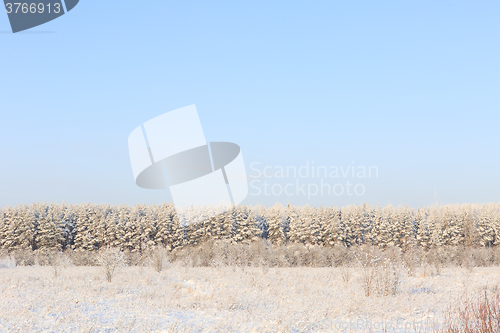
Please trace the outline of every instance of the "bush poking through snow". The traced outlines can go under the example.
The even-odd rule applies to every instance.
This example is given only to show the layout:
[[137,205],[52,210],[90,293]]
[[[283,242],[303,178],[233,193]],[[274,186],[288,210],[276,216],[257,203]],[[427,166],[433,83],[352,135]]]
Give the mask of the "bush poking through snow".
[[15,259],[10,256],[0,257],[0,268],[12,268],[16,267],[16,264]]
[[52,251],[51,251],[47,254],[49,262],[53,269],[54,275],[54,277],[58,277],[58,276],[63,268],[66,268],[72,265],[71,261],[66,254],[61,251],[54,250]]
[[114,276],[119,268],[125,266],[126,257],[121,250],[117,248],[108,247],[100,250],[97,259],[98,264],[103,268],[106,278],[108,282],[112,282]]
[[404,276],[404,271],[401,266],[389,259],[379,259],[381,258],[373,260],[362,267],[362,274],[360,280],[365,296],[368,297],[373,295],[378,296],[394,296],[399,293],[402,280]]
[[346,285],[348,284],[351,277],[351,273],[348,267],[344,266],[340,266],[340,269],[342,280]]
[[467,298],[454,308],[450,308],[445,315],[445,322],[440,332],[443,333],[497,333],[500,329],[500,294],[497,289],[492,291],[485,290],[479,297],[473,299]]
[[156,272],[160,273],[168,262],[168,251],[165,247],[161,246],[156,246],[150,250],[149,257],[150,262]]

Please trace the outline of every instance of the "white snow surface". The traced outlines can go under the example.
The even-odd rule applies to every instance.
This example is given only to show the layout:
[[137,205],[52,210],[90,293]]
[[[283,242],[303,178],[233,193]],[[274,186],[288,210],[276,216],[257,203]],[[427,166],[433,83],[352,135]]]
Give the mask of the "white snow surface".
[[438,276],[425,275],[425,269],[418,269],[414,276],[404,276],[398,295],[393,296],[365,296],[360,281],[362,273],[360,268],[349,268],[351,277],[347,283],[342,280],[340,268],[330,268],[190,267],[172,265],[159,273],[147,267],[125,267],[118,272],[111,283],[107,282],[100,267],[67,267],[55,278],[53,268],[45,266],[15,267],[5,262],[0,267],[0,332],[382,332],[405,332],[429,332],[428,324],[442,325],[444,311],[465,295],[476,295],[486,288],[495,288],[500,282],[500,267],[479,267],[470,272],[463,268],[444,268]]

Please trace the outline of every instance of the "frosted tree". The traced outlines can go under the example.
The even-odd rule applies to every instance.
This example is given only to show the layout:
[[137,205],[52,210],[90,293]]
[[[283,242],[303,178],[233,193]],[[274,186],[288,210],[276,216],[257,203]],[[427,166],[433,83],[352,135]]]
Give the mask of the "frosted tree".
[[405,206],[401,208],[398,216],[399,224],[398,222],[400,238],[396,244],[401,247],[403,251],[407,251],[411,247],[415,245],[415,236],[416,230],[413,217],[412,211],[405,205]]
[[132,252],[140,252],[141,248],[143,230],[142,229],[143,225],[141,224],[143,216],[142,207],[138,205],[130,209],[126,208],[125,210],[123,224],[125,225],[124,240],[124,248]]
[[246,206],[241,207],[239,211],[238,216],[236,219],[239,226],[239,234],[242,242],[249,243],[258,240],[260,231],[256,224],[252,221],[251,217],[251,210]]
[[382,218],[380,223],[379,230],[378,243],[379,247],[383,249],[389,246],[395,246],[395,238],[394,234],[398,231],[395,228],[395,221],[397,218],[395,215],[395,210],[392,205],[388,205],[382,209]]
[[290,230],[289,233],[289,241],[293,243],[302,243],[304,237],[303,235],[305,231],[304,228],[304,224],[303,220],[301,216],[303,210],[298,212],[293,209],[291,209],[286,212]]
[[174,225],[175,210],[173,206],[165,203],[160,206],[156,215],[157,217],[157,230],[155,236],[155,243],[163,245],[166,249],[172,250],[173,248],[176,227]]
[[75,213],[77,217],[76,220],[76,232],[74,240],[74,248],[80,250],[86,250],[91,249],[91,245],[90,233],[88,232],[89,226],[89,219],[87,211],[88,207],[86,204],[77,207],[77,209]]
[[345,245],[344,233],[341,218],[341,213],[336,206],[335,208],[329,209],[330,220],[329,227],[330,232],[329,234],[328,243],[333,246],[338,245]]
[[258,230],[257,236],[260,238],[267,239],[268,237],[268,231],[269,227],[268,222],[266,218],[266,211],[265,207],[261,205],[261,206],[252,209],[251,208],[249,217],[251,221],[255,226]]
[[446,207],[441,219],[442,220],[441,227],[443,245],[449,245],[456,246],[463,243],[463,229],[459,219],[456,215],[451,209],[450,207]]
[[268,234],[268,238],[271,243],[275,245],[282,245],[286,243],[286,238],[282,226],[282,210],[280,206],[277,205],[268,210],[268,221],[269,225]]
[[382,208],[378,204],[373,211],[372,214],[372,227],[370,231],[369,236],[372,242],[372,245],[380,245],[382,240],[382,235],[381,230],[382,232],[383,219]]
[[40,212],[39,221],[39,231],[37,240],[37,244],[39,249],[55,249],[60,250],[62,247],[62,230],[60,222],[57,218],[57,208],[53,206],[46,206],[44,211]]
[[234,233],[234,226],[233,215],[231,210],[229,210],[222,214],[221,236],[222,239],[227,240],[232,240]]
[[3,211],[2,218],[2,224],[0,227],[0,246],[5,249],[14,248],[17,244],[17,230],[15,220],[16,222],[16,214],[15,209],[10,207],[6,207]]
[[62,236],[64,240],[64,244],[63,245],[64,249],[73,247],[76,234],[76,227],[77,223],[76,221],[76,217],[73,211],[74,209],[73,205],[68,205],[63,202],[61,209],[60,215],[62,231]]
[[178,215],[174,212],[172,224],[173,224],[173,231],[172,248],[174,248],[172,249],[181,248],[188,243],[188,237],[187,230],[186,226],[181,224],[179,220]]
[[341,232],[341,236],[342,240],[344,246],[349,247],[352,245],[352,236],[350,218],[349,210],[349,206],[345,207],[341,207],[339,210],[339,223]]
[[34,241],[35,235],[33,231],[32,217],[30,215],[30,210],[29,206],[25,205],[16,207],[16,213],[14,218],[15,230],[15,242],[16,244],[14,248],[21,249],[32,249],[32,242]]
[[305,223],[306,230],[305,230],[307,237],[306,243],[313,245],[319,245],[321,241],[321,228],[319,210],[314,206],[305,216]]
[[119,230],[118,221],[119,217],[116,209],[112,209],[107,212],[104,218],[105,230],[104,236],[102,242],[102,248],[108,247],[112,247],[117,246],[118,248],[119,243],[117,240],[117,235],[119,234]]
[[489,210],[484,204],[481,210],[477,217],[477,229],[479,238],[479,242],[481,246],[492,246],[495,241],[495,231],[493,228],[493,219]]
[[244,217],[241,211],[241,208],[237,206],[233,206],[231,210],[231,219],[233,223],[232,226],[231,238],[234,242],[239,243],[243,241],[243,235],[242,230],[244,221]]
[[355,245],[360,245],[364,244],[364,230],[363,211],[362,207],[351,206],[349,212],[349,221],[351,233],[351,238],[352,236],[351,242]]
[[114,221],[113,229],[115,230],[114,240],[112,246],[122,249],[122,250],[126,248],[127,244],[126,234],[127,230],[126,231],[126,226],[129,221],[129,216],[128,207],[123,205],[119,205],[116,209],[116,217]]
[[36,240],[38,236],[39,226],[38,219],[38,215],[35,203],[30,206],[25,206],[24,209],[23,219],[23,223],[21,227],[20,241],[24,248],[34,250],[36,250],[37,246]]
[[495,233],[494,239],[495,238],[494,244],[495,246],[500,245],[500,203],[493,207],[493,212],[492,214],[493,218],[493,222],[492,222]]
[[416,237],[417,245],[420,246],[426,250],[430,249],[431,243],[431,238],[429,233],[429,229],[427,225],[427,214],[423,211],[419,209],[418,208],[415,220],[417,230],[416,233]]
[[430,236],[430,243],[431,247],[438,247],[442,246],[443,242],[442,237],[442,224],[438,209],[437,207],[433,207],[429,209],[427,219],[427,224]]
[[332,214],[330,209],[320,206],[318,224],[319,222],[319,245],[324,246],[333,246],[333,232],[331,220],[333,214]]

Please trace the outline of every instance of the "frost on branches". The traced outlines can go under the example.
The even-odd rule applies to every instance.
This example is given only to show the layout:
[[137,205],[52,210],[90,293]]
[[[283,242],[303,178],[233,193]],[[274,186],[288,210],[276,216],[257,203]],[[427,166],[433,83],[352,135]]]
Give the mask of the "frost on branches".
[[231,206],[221,214],[215,214],[221,207],[196,208],[186,213],[199,222],[187,225],[181,223],[172,204],[153,205],[120,206],[84,204],[80,205],[35,203],[31,205],[0,208],[0,248],[9,250],[26,249],[32,250],[47,249],[63,250],[68,249],[91,251],[112,247],[133,252],[141,252],[147,248],[161,246],[171,250],[208,241],[222,240],[234,243],[249,243],[264,238],[274,245],[299,244],[328,247],[333,246],[375,245],[381,248],[396,246],[405,251],[416,246],[426,249],[442,246],[491,247],[500,245],[500,204],[474,204],[436,206],[414,209],[403,207],[372,207],[368,205],[341,207],[300,207],[276,205],[270,208],[263,207]]

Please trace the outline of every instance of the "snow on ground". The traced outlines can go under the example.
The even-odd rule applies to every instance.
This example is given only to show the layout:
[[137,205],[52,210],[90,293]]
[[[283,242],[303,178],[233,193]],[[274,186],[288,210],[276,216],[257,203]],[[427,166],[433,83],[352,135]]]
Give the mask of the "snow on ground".
[[500,284],[500,267],[474,268],[473,273],[461,268],[444,268],[439,276],[425,275],[423,269],[403,278],[399,293],[394,296],[365,296],[361,283],[361,268],[349,268],[351,277],[348,282],[342,281],[342,268],[294,268],[222,267],[218,268],[170,266],[159,274],[149,267],[132,267],[121,268],[111,283],[107,282],[100,267],[71,267],[63,269],[56,278],[53,268],[44,266],[18,267],[3,264],[0,268],[0,332],[235,332],[382,332],[385,326],[388,332],[424,332],[420,325],[424,323],[442,324],[442,312],[465,294],[476,294],[485,288],[494,288]]

